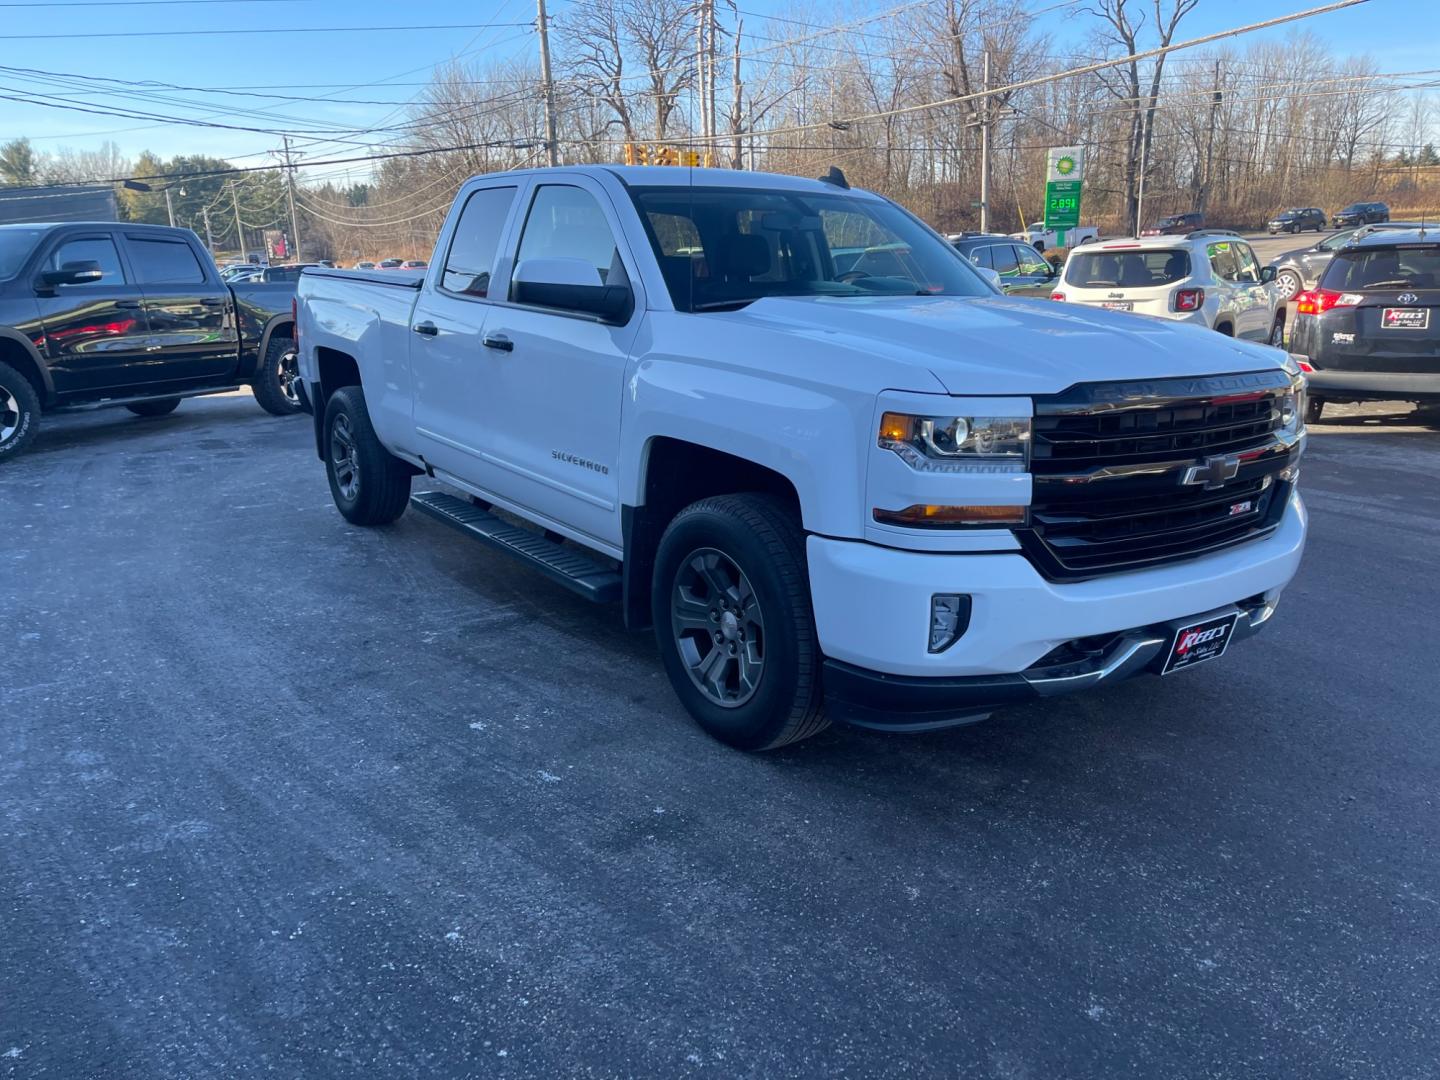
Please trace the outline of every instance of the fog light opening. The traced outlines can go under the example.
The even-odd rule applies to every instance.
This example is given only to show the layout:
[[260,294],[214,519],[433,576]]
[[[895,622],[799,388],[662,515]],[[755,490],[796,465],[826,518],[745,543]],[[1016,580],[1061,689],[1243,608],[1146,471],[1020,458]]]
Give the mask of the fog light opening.
[[971,597],[966,594],[934,594],[931,599],[929,641],[928,651],[933,654],[945,651],[967,631],[971,614]]

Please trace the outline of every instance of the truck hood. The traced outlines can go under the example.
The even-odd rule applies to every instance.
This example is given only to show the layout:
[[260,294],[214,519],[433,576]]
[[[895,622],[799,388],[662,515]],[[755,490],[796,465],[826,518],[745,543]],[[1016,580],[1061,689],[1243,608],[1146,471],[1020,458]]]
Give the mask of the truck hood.
[[826,350],[843,349],[929,370],[951,395],[1029,395],[1057,393],[1077,383],[1196,376],[1273,368],[1283,364],[1284,354],[1270,347],[1228,338],[1211,330],[1172,321],[1038,299],[926,296],[858,298],[763,298],[738,311],[707,316],[806,339]]

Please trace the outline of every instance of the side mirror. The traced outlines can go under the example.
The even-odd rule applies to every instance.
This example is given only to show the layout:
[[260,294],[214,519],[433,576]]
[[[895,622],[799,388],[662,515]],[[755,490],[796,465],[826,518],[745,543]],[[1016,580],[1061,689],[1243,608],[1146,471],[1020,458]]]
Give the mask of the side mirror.
[[[512,276],[511,299],[517,303],[596,315],[609,322],[622,323],[628,320],[634,305],[634,296],[627,280],[608,284],[603,282],[596,267],[584,260],[573,258],[532,258],[519,262]],[[617,272],[624,278],[617,259],[611,272],[612,278]]]
[[42,271],[41,282],[47,286],[73,285],[98,282],[103,279],[103,270],[97,261],[68,261],[59,269]]
[[1272,266],[1266,266],[1260,269],[1260,274],[1259,279],[1262,284],[1267,284],[1271,283],[1276,279],[1277,273],[1276,268]]
[[975,270],[998,292],[1003,292],[1002,280],[999,272],[993,269],[979,266],[975,266]]

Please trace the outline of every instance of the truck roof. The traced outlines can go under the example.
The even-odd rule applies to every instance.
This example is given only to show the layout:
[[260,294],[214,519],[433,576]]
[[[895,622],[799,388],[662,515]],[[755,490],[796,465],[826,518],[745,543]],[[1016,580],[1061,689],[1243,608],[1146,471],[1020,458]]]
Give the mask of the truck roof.
[[73,229],[107,229],[119,226],[129,231],[143,231],[173,233],[189,233],[193,231],[183,227],[111,220],[109,221],[76,221],[9,223],[0,224],[0,229],[12,229],[45,230],[66,228]]
[[[609,173],[631,187],[668,187],[692,185],[696,187],[766,189],[834,194],[839,191],[848,191],[858,196],[873,198],[880,197],[861,189],[848,189],[817,179],[780,174],[713,168],[694,168],[679,166],[574,165],[557,167],[562,171],[598,176]],[[517,176],[542,175],[556,171],[549,168],[534,168],[501,173],[478,174],[470,179],[482,178],[489,180],[502,176]]]

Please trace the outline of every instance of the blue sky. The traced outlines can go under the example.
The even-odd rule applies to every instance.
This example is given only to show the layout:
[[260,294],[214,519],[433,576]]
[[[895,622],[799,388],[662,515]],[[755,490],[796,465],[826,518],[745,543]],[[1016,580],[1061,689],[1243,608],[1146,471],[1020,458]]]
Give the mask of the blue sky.
[[[112,2],[77,5],[71,0],[0,0],[0,35],[7,67],[179,84],[190,87],[239,87],[327,100],[291,100],[186,92],[176,96],[216,103],[211,111],[185,113],[220,123],[287,129],[308,127],[307,121],[354,127],[395,125],[404,102],[418,92],[434,65],[457,53],[497,56],[536,49],[533,31],[521,25],[534,18],[533,0],[263,0],[132,5]],[[131,157],[146,148],[161,154],[200,153],[261,165],[279,141],[271,135],[95,116],[0,99],[0,141],[28,135],[40,149],[91,148],[109,138]],[[1429,0],[1372,0],[1355,8],[1310,19],[1301,25],[1341,52],[1371,52],[1385,72],[1431,67],[1440,28],[1440,4]],[[1315,6],[1321,0],[1203,0],[1182,26],[1181,38],[1189,38]],[[0,70],[0,94],[52,93],[72,104],[178,113],[173,107],[37,83],[12,71]],[[738,0],[750,26],[766,13],[840,22],[852,17],[852,9],[829,5],[797,11],[790,0]],[[1042,16],[1042,24],[1062,43],[1080,38],[1094,19],[1080,14],[1057,12]],[[226,31],[261,28],[289,33],[130,37],[120,35],[152,31]],[[465,28],[371,32],[329,32],[336,27],[430,26],[461,23]],[[331,144],[319,149],[329,158],[364,152]],[[563,19],[568,0],[551,0],[552,19]],[[235,109],[269,110],[269,118],[234,114]],[[99,34],[116,36],[51,38],[30,35]],[[323,28],[327,33],[300,33],[295,28]],[[1265,34],[1282,38],[1288,31],[1281,27]],[[1033,0],[1031,7],[1049,7],[1047,0]]]

